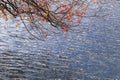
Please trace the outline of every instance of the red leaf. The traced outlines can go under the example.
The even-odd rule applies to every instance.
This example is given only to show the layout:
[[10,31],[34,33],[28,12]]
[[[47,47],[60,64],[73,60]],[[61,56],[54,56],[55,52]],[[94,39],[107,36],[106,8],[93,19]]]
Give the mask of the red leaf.
[[81,22],[81,20],[77,20],[77,23],[80,24]]
[[21,10],[20,8],[18,11],[18,14],[22,14],[23,12],[22,8]]
[[48,36],[48,32],[45,33],[45,38],[49,37]]

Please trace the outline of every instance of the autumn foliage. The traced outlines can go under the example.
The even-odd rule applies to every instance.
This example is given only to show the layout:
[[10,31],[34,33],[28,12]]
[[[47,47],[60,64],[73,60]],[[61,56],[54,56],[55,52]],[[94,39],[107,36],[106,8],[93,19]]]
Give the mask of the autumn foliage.
[[[49,36],[48,35],[47,29],[43,31],[44,26],[43,24],[47,23],[51,25],[56,28],[60,29],[66,32],[68,32],[71,27],[76,26],[80,24],[83,17],[86,16],[86,13],[88,9],[88,1],[86,0],[0,0],[0,9],[1,13],[0,15],[7,21],[9,19],[13,19],[17,17],[19,17],[20,21],[23,23],[30,34],[37,38],[34,34],[35,33],[30,32],[29,27],[33,27],[33,24],[36,29],[38,35],[45,34],[45,37]],[[30,23],[32,25],[27,26],[26,21]],[[19,23],[15,26],[18,26],[22,23],[18,22]]]

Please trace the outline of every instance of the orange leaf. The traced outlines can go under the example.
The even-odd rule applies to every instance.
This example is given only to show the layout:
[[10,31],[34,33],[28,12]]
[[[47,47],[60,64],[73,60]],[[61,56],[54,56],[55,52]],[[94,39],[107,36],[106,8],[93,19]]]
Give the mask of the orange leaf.
[[20,25],[20,23],[17,23],[16,27],[19,27]]
[[74,14],[71,10],[69,13],[70,16],[73,16]]
[[62,27],[61,29],[66,32],[70,31],[69,30],[69,28],[67,27]]
[[14,19],[14,18],[11,14],[10,19]]
[[71,22],[73,22],[73,19],[70,17],[68,17],[67,20]]
[[8,21],[8,18],[6,16],[5,20]]

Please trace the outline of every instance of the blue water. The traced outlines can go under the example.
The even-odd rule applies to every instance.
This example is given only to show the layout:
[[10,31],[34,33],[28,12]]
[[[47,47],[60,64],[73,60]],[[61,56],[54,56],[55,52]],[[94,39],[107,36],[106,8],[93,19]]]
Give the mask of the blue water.
[[[120,3],[114,4],[108,1],[110,3],[106,4],[102,4],[98,5],[98,7],[102,7],[100,11],[97,10],[99,9],[94,7],[96,6],[91,6],[88,13],[87,17],[83,19],[81,25],[76,28],[67,33],[63,32],[65,33],[59,31],[59,34],[52,35],[52,34],[48,36],[48,38],[43,41],[37,40],[35,39],[29,34],[27,32],[23,27],[16,28],[13,24],[15,23],[11,22],[10,22],[6,24],[5,22],[1,21],[0,34],[0,80],[54,80],[120,80],[120,7]],[[94,14],[96,13],[97,15]]]

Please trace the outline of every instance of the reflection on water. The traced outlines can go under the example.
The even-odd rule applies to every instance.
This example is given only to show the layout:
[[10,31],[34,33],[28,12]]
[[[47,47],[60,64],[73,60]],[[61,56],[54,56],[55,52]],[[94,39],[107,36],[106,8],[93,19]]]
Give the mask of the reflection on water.
[[[120,16],[119,11],[120,13],[119,4],[114,5],[112,4],[104,4],[99,14],[104,14],[109,13],[109,15],[107,16],[98,16],[96,17],[91,15],[93,14],[91,10],[89,12],[89,17],[84,18],[82,24],[74,31],[66,33],[65,34],[60,36],[60,35],[55,37],[53,36],[50,37],[44,41],[39,41],[34,39],[25,31],[24,27],[17,28],[17,29],[12,25],[13,23],[6,24],[5,28],[1,23],[0,32],[0,80],[56,80],[78,80],[76,79],[83,80],[119,80],[120,78],[120,57],[119,53],[120,45],[120,26],[119,22]],[[63,37],[66,36],[68,37]],[[50,38],[53,37],[55,38]]]
[[[50,79],[57,78],[66,79],[70,79],[76,76],[77,78],[77,75],[80,79],[81,78],[83,77],[82,73],[83,75],[82,69],[78,68],[79,69],[75,68],[69,68],[69,64],[70,66],[72,62],[73,64],[75,61],[64,56],[55,56],[54,53],[52,53],[48,51],[35,53],[36,52],[32,53],[18,52],[7,51],[4,53],[0,53],[0,67],[1,65],[0,70],[1,74],[0,75],[1,79],[15,79],[19,78],[25,80],[23,79],[27,79],[29,80],[29,79],[33,80],[40,79],[48,79],[52,78]],[[46,54],[46,53],[50,53],[51,54]]]

